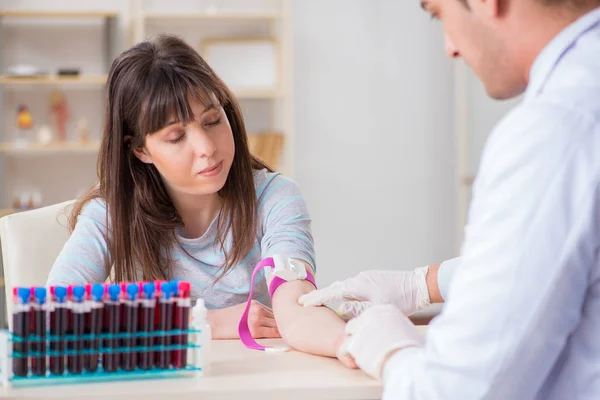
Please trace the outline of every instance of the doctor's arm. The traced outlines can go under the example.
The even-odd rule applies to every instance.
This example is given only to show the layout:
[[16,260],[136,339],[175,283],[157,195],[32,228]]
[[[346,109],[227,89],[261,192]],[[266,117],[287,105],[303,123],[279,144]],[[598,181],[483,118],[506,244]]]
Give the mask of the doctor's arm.
[[319,306],[324,305],[336,310],[339,315],[347,319],[354,318],[374,304],[392,304],[408,315],[425,308],[431,304],[444,302],[447,295],[450,282],[460,262],[460,258],[454,258],[439,264],[434,264],[411,271],[385,270],[371,270],[362,272],[356,276],[345,280],[336,282],[324,289],[313,291],[300,297],[299,302],[304,306]]
[[[420,345],[415,327],[397,310],[384,306],[373,307],[347,325],[348,338],[342,346],[354,357],[359,366],[374,376],[383,374],[384,398],[421,399],[467,398],[472,399],[501,399],[534,398],[541,388],[571,334],[578,323],[588,283],[588,271],[580,261],[593,258],[593,246],[577,242],[576,227],[589,216],[576,199],[589,198],[592,188],[578,186],[569,173],[569,167],[555,162],[560,159],[564,164],[569,156],[555,139],[555,133],[577,131],[561,125],[561,120],[547,124],[548,112],[523,126],[530,138],[523,144],[524,131],[504,132],[506,143],[521,140],[522,147],[498,145],[504,151],[489,151],[482,161],[481,180],[476,184],[460,267],[453,278],[448,302],[441,314],[428,328],[426,344]],[[512,157],[505,157],[507,148]]]

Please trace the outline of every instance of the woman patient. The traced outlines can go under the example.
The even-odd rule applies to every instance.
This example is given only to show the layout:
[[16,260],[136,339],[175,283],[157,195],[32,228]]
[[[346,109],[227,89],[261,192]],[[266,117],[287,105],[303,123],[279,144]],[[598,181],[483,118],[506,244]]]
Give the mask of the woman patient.
[[[275,172],[249,152],[244,122],[240,108],[232,93],[195,50],[177,37],[162,35],[151,41],[141,42],[118,56],[110,68],[106,90],[105,123],[98,163],[99,184],[77,201],[70,217],[71,236],[53,266],[48,281],[49,285],[79,284],[105,281],[112,269],[115,281],[171,279],[191,281],[193,298],[203,298],[209,310],[208,317],[216,339],[238,338],[238,326],[250,289],[252,271],[260,260],[277,254],[297,260],[313,275],[316,267],[309,215],[298,186],[291,180]],[[315,288],[308,280],[297,280],[281,284],[271,299],[263,273],[254,288],[254,297],[249,314],[249,330],[256,339],[281,337],[296,350],[336,358],[336,342],[344,333],[344,321],[328,308],[302,308],[297,298]]]

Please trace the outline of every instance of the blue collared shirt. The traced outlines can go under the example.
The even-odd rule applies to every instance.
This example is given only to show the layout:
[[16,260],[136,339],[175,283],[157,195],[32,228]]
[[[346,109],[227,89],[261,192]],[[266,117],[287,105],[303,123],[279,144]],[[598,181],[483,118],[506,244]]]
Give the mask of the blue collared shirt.
[[469,212],[460,262],[453,274],[446,306],[428,329],[425,348],[404,349],[391,358],[384,369],[384,399],[503,399],[537,399],[552,400],[600,398],[600,14],[599,7],[567,27],[539,54],[531,70],[529,84],[522,103],[509,113],[493,131],[485,147]]

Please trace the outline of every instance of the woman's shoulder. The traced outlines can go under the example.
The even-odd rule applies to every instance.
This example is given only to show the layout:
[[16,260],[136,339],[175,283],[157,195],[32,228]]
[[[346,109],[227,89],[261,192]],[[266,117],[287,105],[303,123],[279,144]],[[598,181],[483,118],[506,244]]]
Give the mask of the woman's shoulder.
[[90,219],[99,223],[103,225],[106,223],[107,213],[107,209],[105,200],[100,198],[95,198],[88,201],[82,208],[80,213],[78,217],[78,223],[83,219]]
[[277,198],[286,197],[292,195],[299,195],[300,191],[299,187],[295,181],[290,178],[285,176],[278,172],[271,172],[266,169],[259,170],[254,170],[253,172],[256,195],[259,202],[268,198]]

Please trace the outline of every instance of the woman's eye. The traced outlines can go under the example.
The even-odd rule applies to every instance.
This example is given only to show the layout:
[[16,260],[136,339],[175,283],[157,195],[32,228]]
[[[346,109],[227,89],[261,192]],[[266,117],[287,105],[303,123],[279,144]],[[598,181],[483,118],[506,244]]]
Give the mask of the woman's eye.
[[169,140],[169,142],[175,144],[180,142],[184,139],[185,135],[185,132],[183,132],[180,136],[175,139],[171,140]]
[[218,119],[212,122],[208,122],[206,125],[206,126],[213,127],[219,125],[221,121],[221,118],[218,118]]

